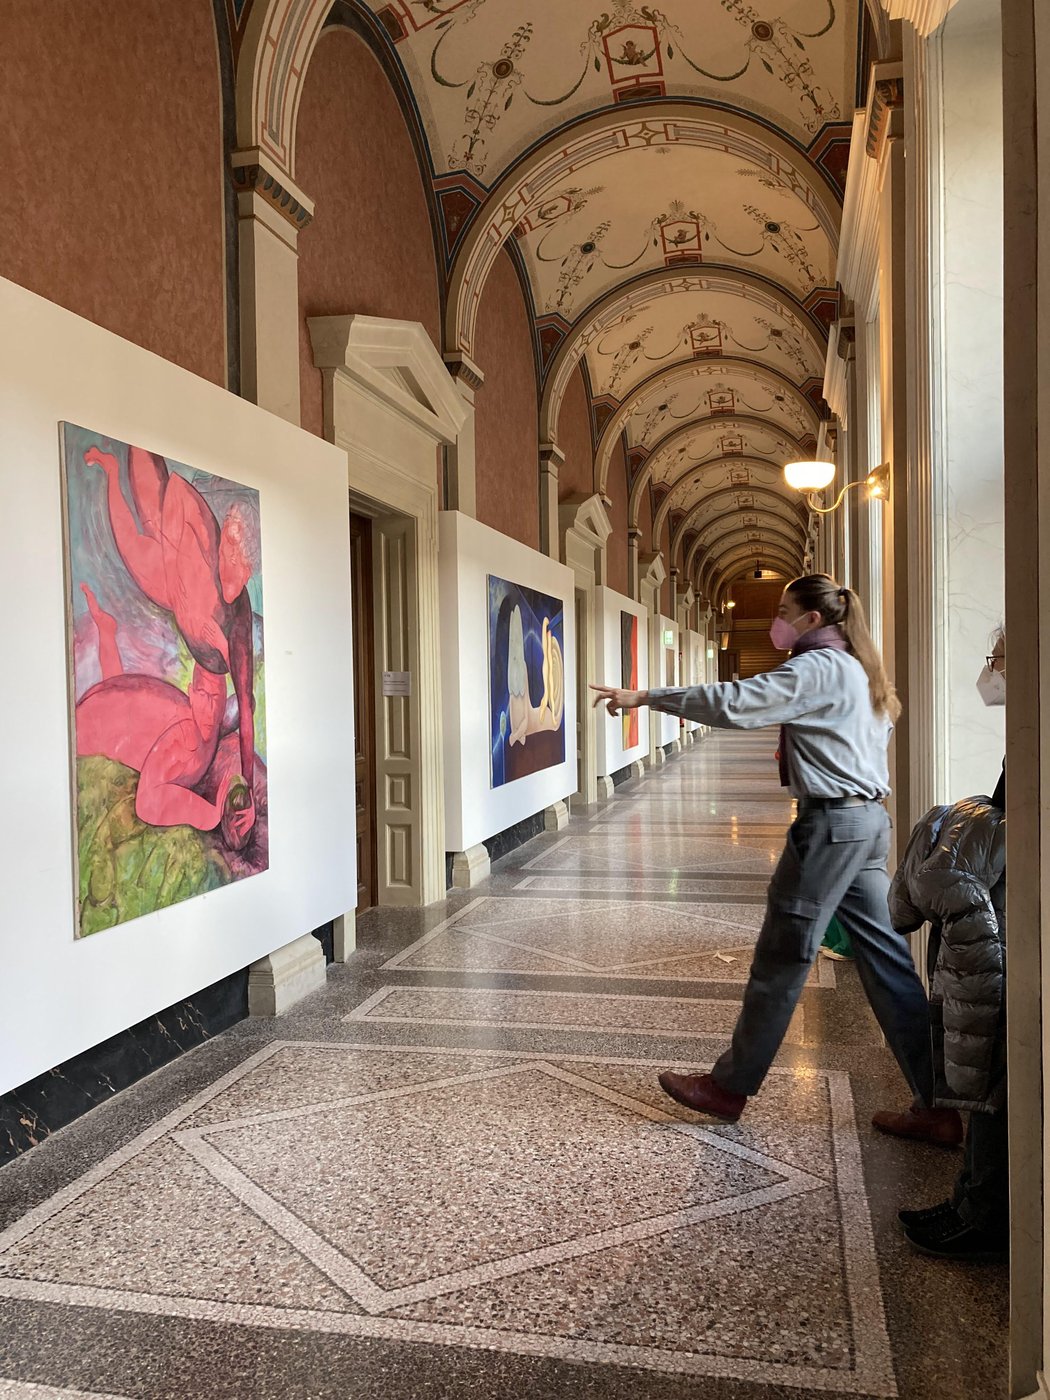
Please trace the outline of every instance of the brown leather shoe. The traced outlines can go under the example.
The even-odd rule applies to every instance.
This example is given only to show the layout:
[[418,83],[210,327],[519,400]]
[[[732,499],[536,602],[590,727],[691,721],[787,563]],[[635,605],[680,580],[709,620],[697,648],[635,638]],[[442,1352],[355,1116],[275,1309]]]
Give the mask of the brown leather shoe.
[[963,1123],[957,1110],[950,1108],[939,1108],[927,1109],[916,1101],[904,1112],[880,1110],[873,1115],[872,1124],[878,1131],[886,1134],[948,1148],[956,1148],[961,1144],[963,1137]]
[[658,1081],[663,1091],[680,1104],[694,1111],[716,1117],[729,1122],[736,1122],[740,1117],[747,1103],[747,1096],[730,1092],[719,1086],[710,1074],[700,1075],[683,1075],[668,1070],[659,1074]]

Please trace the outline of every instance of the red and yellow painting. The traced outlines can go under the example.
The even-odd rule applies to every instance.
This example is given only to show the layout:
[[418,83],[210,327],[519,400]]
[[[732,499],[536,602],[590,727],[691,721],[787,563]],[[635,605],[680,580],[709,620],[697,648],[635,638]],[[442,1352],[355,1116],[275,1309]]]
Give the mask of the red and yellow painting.
[[263,871],[268,863],[263,615],[258,491],[79,426],[62,424],[62,437],[75,779],[75,832],[78,936],[86,936]]
[[[621,688],[635,690],[639,689],[639,669],[638,650],[639,620],[636,614],[621,611]],[[639,741],[639,712],[636,708],[621,712],[623,749],[628,750],[637,746]]]

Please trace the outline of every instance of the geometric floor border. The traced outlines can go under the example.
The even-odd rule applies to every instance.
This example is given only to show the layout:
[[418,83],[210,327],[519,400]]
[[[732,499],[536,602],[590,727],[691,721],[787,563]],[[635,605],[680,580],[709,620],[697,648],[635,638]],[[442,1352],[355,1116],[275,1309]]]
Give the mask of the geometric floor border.
[[[356,1315],[320,1310],[161,1296],[129,1290],[0,1277],[0,1297],[246,1326],[478,1348],[592,1364],[612,1364],[671,1374],[715,1377],[888,1399],[897,1396],[848,1075],[842,1071],[815,1071],[828,1084],[834,1161],[847,1299],[854,1346],[854,1366],[849,1372],[688,1352],[675,1352],[636,1345],[504,1332],[496,1328]],[[161,1138],[175,1133],[190,1116],[275,1055],[286,1050],[358,1051],[432,1055],[437,1047],[279,1041],[266,1046],[0,1233],[1,1255]],[[614,1057],[489,1050],[441,1048],[443,1055],[490,1059],[507,1065],[488,1074],[513,1073],[515,1064],[571,1081],[576,1076],[553,1065],[590,1064],[648,1067],[650,1061]],[[709,1138],[718,1149],[758,1160],[762,1154],[643,1105],[644,1115],[696,1138]],[[806,1174],[778,1163],[777,1172],[789,1171],[800,1180],[793,1189],[805,1189]],[[255,1122],[293,1114],[297,1109],[252,1115]],[[214,1124],[178,1135],[190,1139],[221,1128]],[[702,1205],[678,1213],[684,1217],[711,1209]],[[772,1075],[796,1077],[795,1071],[774,1069]],[[621,1097],[603,1085],[604,1097]]]
[[[422,972],[461,972],[472,976],[513,974],[522,977],[549,977],[562,975],[599,980],[611,980],[669,982],[704,982],[703,976],[693,976],[685,979],[666,974],[640,971],[643,964],[617,971],[586,964],[580,960],[541,950],[483,931],[488,925],[469,925],[462,930],[457,927],[469,913],[486,904],[507,904],[515,902],[514,896],[480,895],[383,963],[379,971]],[[463,933],[484,943],[516,948],[520,951],[536,953],[550,961],[564,964],[564,974],[554,969],[538,971],[516,968],[452,968],[421,963],[405,967],[408,959],[419,953],[450,930]],[[837,982],[833,963],[819,957],[813,967],[814,981],[806,984],[828,990],[836,989]],[[579,911],[579,901],[571,899],[567,892],[546,897],[549,903],[563,903]],[[649,966],[687,961],[697,954],[684,953],[649,962]],[[748,980],[745,970],[740,978],[722,977],[710,980],[743,984]],[[758,931],[747,930],[752,935],[745,946],[750,951]],[[636,901],[641,905],[648,903],[659,905],[660,901]],[[680,907],[688,913],[688,905]]]

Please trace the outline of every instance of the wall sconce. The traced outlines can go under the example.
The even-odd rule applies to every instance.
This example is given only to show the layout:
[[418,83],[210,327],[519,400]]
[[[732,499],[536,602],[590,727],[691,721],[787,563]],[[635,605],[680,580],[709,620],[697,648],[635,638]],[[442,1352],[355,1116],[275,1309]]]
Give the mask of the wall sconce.
[[888,500],[890,495],[890,463],[884,463],[872,470],[864,480],[848,483],[843,487],[833,505],[829,507],[820,506],[816,500],[816,493],[823,490],[833,482],[835,474],[835,465],[829,462],[801,461],[787,464],[784,468],[785,479],[790,487],[806,495],[808,507],[817,514],[823,515],[832,513],[839,508],[849,490],[862,485],[866,490],[866,499]]

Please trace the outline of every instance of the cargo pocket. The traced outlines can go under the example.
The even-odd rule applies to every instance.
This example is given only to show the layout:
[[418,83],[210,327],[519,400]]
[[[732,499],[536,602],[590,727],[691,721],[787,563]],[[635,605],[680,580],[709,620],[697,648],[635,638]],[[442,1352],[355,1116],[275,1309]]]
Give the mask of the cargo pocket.
[[768,946],[770,954],[779,961],[810,963],[814,960],[825,930],[820,925],[821,906],[820,902],[797,895],[772,892],[770,902],[771,925]]

